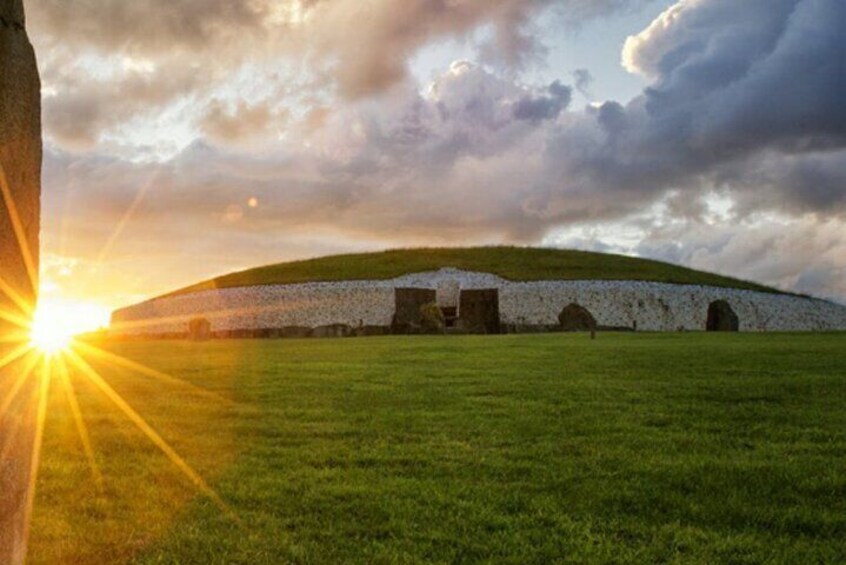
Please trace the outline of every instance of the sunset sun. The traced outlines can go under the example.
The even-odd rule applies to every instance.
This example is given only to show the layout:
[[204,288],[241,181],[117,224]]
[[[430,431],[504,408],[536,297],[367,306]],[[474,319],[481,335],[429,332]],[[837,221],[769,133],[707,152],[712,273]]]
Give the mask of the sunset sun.
[[74,336],[86,332],[95,330],[105,325],[108,321],[108,313],[106,309],[94,305],[48,300],[41,301],[35,311],[29,330],[29,337],[31,345],[45,354],[54,355],[69,348],[73,341]]
[[30,330],[29,336],[32,345],[43,353],[50,355],[54,355],[68,348],[72,341],[75,332],[73,328],[73,320],[68,317],[64,309],[52,307],[39,307],[36,311]]

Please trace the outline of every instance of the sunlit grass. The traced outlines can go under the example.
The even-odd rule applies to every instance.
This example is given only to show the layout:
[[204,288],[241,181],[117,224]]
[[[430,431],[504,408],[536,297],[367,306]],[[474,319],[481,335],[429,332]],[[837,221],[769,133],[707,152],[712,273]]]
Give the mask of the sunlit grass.
[[846,556],[846,483],[840,469],[846,468],[846,381],[846,335],[601,335],[595,342],[582,335],[287,341],[160,342],[112,344],[107,352],[190,383],[163,394],[163,381],[100,358],[90,363],[208,483],[241,519],[234,523],[208,498],[187,487],[185,476],[83,373],[70,369],[103,484],[95,485],[75,423],[72,408],[55,392],[50,398],[32,535],[32,563],[216,563],[489,561],[506,562],[839,562]]
[[[151,376],[155,377],[158,393],[187,403],[203,398],[202,408],[219,416],[221,407],[232,407],[226,399],[135,361],[131,361],[74,338],[75,320],[61,318],[62,310],[40,310],[4,316],[7,339],[0,348],[0,460],[3,464],[3,488],[26,491],[23,497],[3,495],[0,538],[8,547],[0,548],[0,558],[35,553],[29,562],[39,562],[39,552],[28,542],[35,528],[37,538],[44,533],[31,525],[35,501],[43,498],[42,489],[48,493],[57,481],[42,475],[43,453],[62,454],[70,459],[81,458],[87,465],[88,473],[80,476],[77,490],[104,508],[127,508],[141,491],[162,484],[159,475],[148,485],[133,484],[131,490],[114,489],[109,484],[110,477],[102,472],[102,458],[89,430],[88,420],[103,413],[103,406],[92,407],[87,403],[80,402],[77,391],[93,388],[106,403],[137,431],[141,437],[125,434],[125,441],[151,445],[167,463],[169,475],[178,475],[175,485],[182,489],[180,495],[154,501],[160,512],[155,521],[146,522],[143,516],[123,521],[121,526],[98,531],[99,542],[127,531],[148,533],[162,527],[181,503],[197,493],[213,501],[218,511],[235,523],[237,517],[197,470],[181,454],[111,383],[118,369],[130,369],[122,377],[146,383]],[[73,539],[74,551],[69,552],[63,543],[47,552],[49,563],[77,562],[74,556],[91,549],[83,543]],[[51,426],[56,415],[70,413],[72,424],[55,429]],[[68,431],[76,432],[75,453],[63,451],[68,439]],[[102,547],[97,547],[93,555],[79,562],[102,562]],[[216,453],[218,463],[229,457],[223,449]],[[145,459],[142,464],[154,469],[162,464]],[[216,436],[219,447],[225,435]],[[69,523],[80,521],[77,517],[69,517]],[[63,438],[58,446],[53,440],[58,437]],[[206,430],[214,426],[206,420]],[[68,482],[65,476],[58,483]]]

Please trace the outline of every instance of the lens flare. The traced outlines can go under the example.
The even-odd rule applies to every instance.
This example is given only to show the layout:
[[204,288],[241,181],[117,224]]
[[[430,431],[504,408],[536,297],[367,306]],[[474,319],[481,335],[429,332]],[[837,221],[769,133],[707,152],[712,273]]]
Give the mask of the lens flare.
[[68,349],[75,335],[74,322],[65,310],[47,305],[40,306],[35,311],[30,328],[30,341],[32,346],[48,356],[52,356]]
[[29,329],[30,342],[33,347],[47,355],[55,355],[60,352],[65,351],[72,345],[74,336],[106,326],[108,322],[108,312],[105,308],[98,305],[78,303],[48,298],[44,300],[40,300],[34,314]]

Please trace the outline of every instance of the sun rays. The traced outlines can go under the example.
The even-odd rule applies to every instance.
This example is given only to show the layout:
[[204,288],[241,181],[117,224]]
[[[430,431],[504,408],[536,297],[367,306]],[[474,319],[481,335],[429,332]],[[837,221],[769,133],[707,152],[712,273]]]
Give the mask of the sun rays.
[[26,446],[29,464],[23,513],[23,536],[18,541],[26,552],[37,491],[38,477],[42,462],[45,428],[50,416],[48,408],[52,396],[64,401],[93,482],[100,493],[108,480],[97,461],[97,455],[77,394],[76,379],[95,390],[143,435],[170,463],[191,489],[212,501],[228,517],[237,523],[237,518],[222,499],[200,474],[186,460],[108,381],[99,367],[122,371],[158,386],[165,385],[167,394],[183,394],[187,400],[198,400],[215,405],[232,404],[225,397],[188,382],[103,349],[97,345],[74,339],[70,332],[48,316],[34,316],[32,322],[25,322],[30,312],[16,312],[0,307],[0,318],[15,327],[11,332],[6,344],[0,344],[0,415],[0,455],[5,458],[18,444]]
[[[103,493],[109,478],[98,463],[96,452],[74,381],[96,391],[151,444],[159,451],[193,491],[207,497],[230,519],[237,523],[238,519],[212,487],[186,460],[108,381],[95,365],[128,372],[138,379],[171,388],[160,390],[166,394],[184,394],[190,401],[201,397],[206,406],[232,405],[228,399],[188,382],[74,338],[80,328],[78,316],[66,308],[42,301],[39,308],[35,308],[35,291],[39,286],[37,249],[21,216],[4,169],[0,165],[0,222],[5,220],[16,245],[20,264],[0,272],[0,463],[23,461],[25,467],[19,479],[22,498],[0,498],[0,542],[13,544],[11,554],[16,562],[23,562],[27,553],[32,525],[51,403],[55,399],[64,399],[88,469],[98,492]],[[135,200],[106,242],[98,258],[98,263],[102,262],[132,217],[154,179],[139,190]]]

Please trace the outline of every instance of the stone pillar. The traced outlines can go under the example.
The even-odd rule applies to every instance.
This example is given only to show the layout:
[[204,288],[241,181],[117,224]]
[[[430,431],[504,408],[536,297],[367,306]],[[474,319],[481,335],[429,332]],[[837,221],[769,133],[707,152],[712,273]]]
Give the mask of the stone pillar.
[[[40,112],[40,84],[34,51],[26,33],[22,0],[0,0],[0,311],[12,314],[12,319],[28,318],[36,300],[39,253],[40,178],[42,154]],[[26,551],[27,487],[31,470],[35,431],[32,389],[37,381],[32,378],[25,380],[14,402],[0,417],[0,563],[15,565],[23,563]],[[23,329],[8,320],[7,315],[0,318],[0,359],[4,358],[14,345],[9,343],[9,337],[25,334]],[[0,368],[0,403],[9,397],[10,387],[23,369],[22,361]]]
[[[22,0],[0,0],[0,193],[0,278],[0,309],[21,313],[20,300],[12,300],[4,290],[7,285],[21,298],[29,304],[34,304],[37,288],[39,249],[41,162],[42,158],[40,106],[40,84],[34,51],[25,32]],[[0,334],[9,325],[9,321],[0,321]]]

